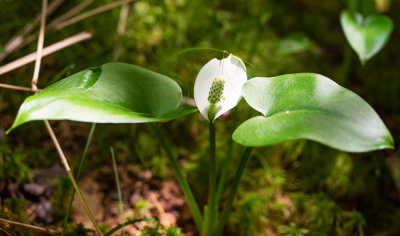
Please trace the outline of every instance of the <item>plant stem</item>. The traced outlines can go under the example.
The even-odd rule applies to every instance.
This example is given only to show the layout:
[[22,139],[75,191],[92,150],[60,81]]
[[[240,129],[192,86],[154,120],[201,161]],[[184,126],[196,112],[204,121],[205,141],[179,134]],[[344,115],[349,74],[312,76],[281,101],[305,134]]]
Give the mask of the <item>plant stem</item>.
[[114,170],[116,182],[118,194],[119,202],[120,212],[121,216],[122,228],[122,235],[125,236],[124,222],[123,205],[122,201],[122,197],[119,180],[117,166],[113,147],[110,147],[111,155],[112,157]]
[[347,44],[345,47],[344,52],[344,56],[340,70],[340,76],[339,81],[338,81],[340,85],[345,86],[348,82],[348,80],[352,70],[353,58],[354,54],[351,47]]
[[[86,156],[87,152],[91,142],[96,125],[96,123],[93,123],[91,127],[91,128],[82,156],[80,160],[79,166],[76,178],[76,181],[80,182],[79,181],[80,175],[83,168],[83,166]],[[61,235],[63,236],[66,229],[73,201],[75,194],[75,188],[74,190],[73,188],[72,193],[69,203],[67,213],[65,217],[62,231]]]
[[[216,205],[218,206],[220,201],[225,184],[227,172],[231,157],[232,153],[232,149],[233,141],[232,136],[230,136],[227,144],[228,148],[226,156],[224,160],[223,161],[221,168],[221,172],[217,188],[216,199]],[[233,115],[232,130],[234,130],[236,126],[237,118],[237,108],[235,107],[233,111]]]
[[98,234],[102,236],[103,235],[91,212],[80,190],[79,186],[78,186],[72,173],[66,158],[50,125],[48,121],[44,120],[45,125],[52,140],[56,148],[62,163],[66,171],[68,176],[72,183],[74,188],[78,194],[79,197],[83,205],[85,210],[93,224]]
[[187,201],[195,222],[197,228],[200,230],[202,227],[203,222],[202,221],[202,217],[199,209],[192,192],[182,172],[176,159],[173,155],[171,150],[165,139],[154,123],[151,124],[151,126],[156,135],[160,142],[169,159],[171,163],[175,173],[178,179],[178,181],[182,189]]
[[216,112],[216,105],[214,104],[210,104],[209,110],[208,113],[208,118],[210,123],[213,123],[214,121],[215,116]]
[[216,220],[217,211],[216,202],[216,163],[215,142],[215,124],[212,122],[209,123],[210,149],[210,155],[209,176],[209,198],[208,219],[209,225],[210,226],[205,229],[204,235],[213,235],[214,227],[214,223]]
[[131,224],[134,224],[139,222],[143,222],[156,221],[156,219],[154,218],[145,218],[143,219],[139,219],[127,221],[121,224],[120,224],[112,229],[103,235],[106,236],[110,236],[114,233],[120,229],[125,227]]
[[250,156],[252,149],[252,147],[247,147],[241,159],[237,170],[234,178],[231,190],[226,203],[224,209],[222,213],[221,218],[218,224],[217,231],[217,235],[222,235],[222,233],[224,225],[228,218],[231,210],[232,204],[234,200],[237,193],[238,187],[245,168]]

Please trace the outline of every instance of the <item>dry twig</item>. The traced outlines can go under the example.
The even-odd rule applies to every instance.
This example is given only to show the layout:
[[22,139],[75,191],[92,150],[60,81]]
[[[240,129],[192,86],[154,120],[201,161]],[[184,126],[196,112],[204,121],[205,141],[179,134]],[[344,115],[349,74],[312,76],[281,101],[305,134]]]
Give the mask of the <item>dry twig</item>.
[[[117,33],[119,37],[120,37],[125,34],[126,28],[126,23],[129,15],[129,11],[130,5],[128,4],[124,4],[121,9],[119,21],[117,29]],[[121,49],[121,42],[120,38],[118,38],[115,43],[112,57],[114,62],[115,61],[119,58],[119,57]]]
[[[98,226],[78,186],[72,173],[66,158],[51,127],[49,122],[46,120],[44,120],[47,130],[57,150],[62,163],[68,175],[68,176],[72,183],[84,207],[96,230],[99,235],[103,235]],[[32,89],[36,94],[37,90],[36,84],[39,78],[40,64],[41,62],[43,45],[45,29],[45,23],[47,4],[47,0],[42,0],[42,12],[41,25],[39,37],[38,42],[38,47],[36,57],[35,69],[34,74],[32,81]]]
[[60,158],[63,165],[67,173],[70,180],[71,180],[72,184],[75,189],[77,194],[81,201],[90,219],[94,225],[96,230],[99,235],[103,235],[98,226],[82,194],[77,183],[76,182],[68,163],[68,162],[55,135],[48,120],[44,120],[45,125],[50,136],[55,146]]
[[[65,39],[47,47],[43,49],[42,57],[44,57],[55,52],[84,40],[86,40],[92,37],[92,33],[90,32],[85,31],[78,34]],[[11,71],[29,63],[33,62],[37,56],[37,52],[35,52],[28,55],[0,67],[0,75],[7,73]]]
[[54,230],[49,229],[42,227],[26,224],[18,222],[5,219],[1,218],[0,217],[0,222],[4,224],[5,225],[9,225],[21,227],[32,230],[39,232],[51,234],[59,235],[59,232],[58,232]]
[[[26,35],[31,33],[33,30],[39,23],[41,19],[41,14],[39,14],[32,19],[34,20],[29,21],[21,31],[7,42],[4,47],[4,53],[0,53],[0,62],[7,57],[8,54],[17,50],[24,44]],[[48,7],[46,13],[47,16],[51,14],[53,12],[62,4],[64,0],[54,0]]]
[[[92,16],[114,8],[124,4],[127,4],[135,0],[123,0],[116,2],[111,3],[89,11],[83,13],[75,17],[68,19],[68,17],[72,17],[73,15],[78,13],[89,5],[94,1],[92,0],[86,0],[69,11],[63,15],[50,22],[46,28],[46,30],[56,31],[63,28]],[[10,41],[12,50],[7,48],[11,46],[6,47],[6,52],[8,53],[0,53],[0,62],[10,53],[16,51],[29,44],[33,42],[37,37],[37,32],[28,36],[20,36],[18,35],[11,40]]]
[[72,17],[84,9],[94,1],[95,0],[85,0],[85,1],[81,3],[74,7],[64,14],[55,19],[51,22],[49,24],[47,27],[49,29],[54,29],[56,25]]
[[[15,90],[26,91],[32,91],[32,89],[31,88],[19,86],[7,84],[0,83],[0,87],[3,88],[11,89]],[[40,91],[38,88],[37,91]]]
[[42,0],[42,11],[39,35],[38,41],[36,58],[34,72],[33,77],[31,83],[32,91],[37,92],[37,84],[39,77],[40,66],[42,57],[44,40],[45,27],[46,21],[47,1],[48,0]]
[[63,22],[56,26],[56,29],[60,29],[68,26],[82,20],[92,16],[103,12],[114,8],[124,4],[130,3],[131,2],[135,0],[122,0],[120,1],[111,3],[100,7],[83,13],[77,16]]
[[168,227],[172,225],[173,225],[171,221],[163,208],[157,198],[155,194],[150,194],[150,199],[155,207],[159,213],[160,214],[160,218],[164,220],[166,225],[164,225]]

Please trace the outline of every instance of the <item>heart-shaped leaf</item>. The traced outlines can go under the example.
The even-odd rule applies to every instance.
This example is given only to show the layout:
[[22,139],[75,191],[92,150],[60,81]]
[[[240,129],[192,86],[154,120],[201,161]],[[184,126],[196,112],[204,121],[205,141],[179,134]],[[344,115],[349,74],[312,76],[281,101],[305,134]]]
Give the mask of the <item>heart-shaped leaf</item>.
[[99,67],[89,68],[66,78],[52,85],[35,95],[28,97],[21,106],[17,116],[12,126],[8,131],[9,132],[16,127],[26,122],[34,120],[70,120],[101,123],[135,123],[165,121],[180,117],[198,110],[190,107],[180,107],[182,95],[181,89],[177,83],[171,79],[165,76],[145,69],[137,66],[118,62],[114,62],[105,64]]
[[347,40],[351,46],[357,53],[360,59],[363,64],[369,59],[376,54],[381,50],[388,40],[391,33],[393,29],[393,25],[392,21],[389,17],[382,15],[371,15],[365,18],[361,14],[353,12],[347,11],[343,11],[341,14],[341,24],[345,35]]
[[299,73],[267,78],[260,77],[249,80],[243,87],[243,95],[248,104],[264,115],[255,117],[244,122],[234,131],[233,138],[236,142],[246,146],[262,146],[275,144],[286,140],[302,138],[313,140],[344,151],[355,152],[360,152],[386,148],[393,148],[393,139],[384,124],[374,110],[360,97],[354,93],[340,86],[331,80],[323,76],[309,73]]

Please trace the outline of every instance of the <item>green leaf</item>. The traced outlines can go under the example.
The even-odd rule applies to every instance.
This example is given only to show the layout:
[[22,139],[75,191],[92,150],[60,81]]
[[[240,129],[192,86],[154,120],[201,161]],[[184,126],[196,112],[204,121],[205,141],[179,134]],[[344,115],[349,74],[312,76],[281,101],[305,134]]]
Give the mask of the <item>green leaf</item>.
[[281,54],[282,55],[286,55],[296,53],[304,52],[309,50],[313,48],[313,44],[307,36],[307,35],[301,32],[297,33],[293,33],[280,40],[276,48],[277,53]]
[[196,108],[186,107],[180,107],[182,95],[181,89],[177,83],[171,79],[165,76],[134,65],[124,63],[115,62],[105,64],[99,67],[89,68],[66,78],[52,85],[35,95],[29,97],[24,101],[12,126],[8,131],[9,132],[16,127],[26,122],[34,120],[70,120],[100,123],[135,123],[165,121],[180,117],[196,111]]
[[341,24],[345,35],[347,40],[353,49],[355,50],[363,64],[369,59],[379,52],[387,42],[391,33],[393,29],[393,24],[392,20],[388,17],[383,15],[372,15],[365,17],[358,13],[347,11],[343,11],[341,14]]
[[340,86],[331,80],[321,75],[308,73],[299,73],[267,78],[260,77],[249,80],[243,87],[243,95],[248,104],[264,115],[255,117],[244,122],[234,131],[233,138],[236,142],[245,146],[261,146],[270,145],[292,139],[302,138],[316,141],[340,150],[352,152],[361,152],[386,148],[393,148],[393,139],[384,124],[374,110],[360,97],[354,93]]

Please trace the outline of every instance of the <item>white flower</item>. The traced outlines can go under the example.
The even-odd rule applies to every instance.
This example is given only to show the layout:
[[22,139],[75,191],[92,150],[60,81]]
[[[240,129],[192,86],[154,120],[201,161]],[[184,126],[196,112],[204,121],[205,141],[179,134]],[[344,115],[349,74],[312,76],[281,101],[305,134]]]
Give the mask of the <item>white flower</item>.
[[208,120],[212,122],[224,113],[236,106],[241,99],[242,87],[247,80],[246,68],[241,59],[230,54],[227,58],[220,60],[214,58],[202,67],[196,79],[194,87],[194,98],[197,106],[201,114]]

